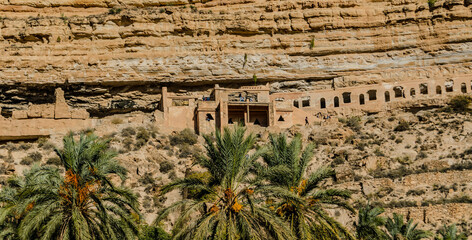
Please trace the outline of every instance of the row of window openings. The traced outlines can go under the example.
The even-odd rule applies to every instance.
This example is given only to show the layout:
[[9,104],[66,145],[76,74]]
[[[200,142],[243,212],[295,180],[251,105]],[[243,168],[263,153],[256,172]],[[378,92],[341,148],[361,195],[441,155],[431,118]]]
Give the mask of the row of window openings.
[[[401,98],[401,97],[405,98],[405,94],[402,87],[396,87],[393,89],[395,94],[395,98]],[[369,90],[367,93],[369,101],[377,100],[377,90]],[[346,92],[341,95],[343,95],[343,103],[351,103],[351,92]],[[427,84],[420,84],[420,93],[427,96],[428,92]],[[359,94],[359,101],[360,105],[365,105],[365,99],[364,94]],[[307,100],[302,100],[302,107],[310,107],[310,99],[305,99]],[[446,92],[453,92],[453,84],[447,84],[445,87]],[[325,98],[320,98],[320,108],[326,108],[326,102]],[[465,83],[461,83],[461,93],[467,93],[467,88]],[[386,90],[385,94],[385,102],[390,102],[390,92]],[[339,107],[339,97],[334,97],[334,107]],[[436,86],[436,94],[442,94],[442,90],[441,86]],[[415,97],[416,95],[416,91],[413,87],[410,90],[410,96]],[[293,102],[295,107],[299,108],[299,102],[300,101],[296,100]],[[472,84],[471,87],[472,90]]]

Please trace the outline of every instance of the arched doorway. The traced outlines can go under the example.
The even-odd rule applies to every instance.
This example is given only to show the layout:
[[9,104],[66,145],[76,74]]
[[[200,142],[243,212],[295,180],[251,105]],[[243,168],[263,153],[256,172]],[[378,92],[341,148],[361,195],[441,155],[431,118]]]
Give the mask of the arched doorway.
[[411,97],[415,97],[416,96],[416,92],[414,88],[411,88],[410,91],[410,95]]
[[389,91],[386,91],[385,94],[385,102],[390,102],[390,95]]
[[320,101],[320,108],[322,109],[326,108],[326,102],[325,98],[321,98]]
[[360,105],[364,105],[365,103],[365,98],[363,94],[361,94],[360,93],[359,98]]
[[339,99],[340,98],[336,97],[334,99],[334,107],[339,107]]
[[440,87],[439,84],[436,88],[436,93],[437,95],[441,95],[442,93],[441,85]]

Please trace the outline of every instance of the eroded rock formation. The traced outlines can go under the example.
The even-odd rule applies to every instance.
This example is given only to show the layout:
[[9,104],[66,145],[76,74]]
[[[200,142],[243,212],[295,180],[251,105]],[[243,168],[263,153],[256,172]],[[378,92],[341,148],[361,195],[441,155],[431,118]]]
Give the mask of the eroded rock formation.
[[470,72],[472,31],[468,28],[472,20],[471,6],[462,0],[439,0],[430,6],[426,0],[369,1],[365,0],[281,0],[277,1],[251,0],[190,1],[184,0],[115,1],[101,0],[74,1],[64,0],[53,1],[3,0],[0,4],[0,47],[4,49],[0,64],[0,100],[6,110],[26,105],[32,98],[43,103],[52,103],[51,95],[55,87],[62,86],[67,93],[69,103],[87,108],[93,115],[102,115],[103,109],[118,112],[122,109],[152,110],[156,108],[161,86],[177,86],[181,89],[205,90],[217,83],[252,83],[255,74],[259,82],[271,81],[272,91],[284,91],[329,88],[333,84],[338,87],[386,82],[396,82],[420,79],[445,79]]

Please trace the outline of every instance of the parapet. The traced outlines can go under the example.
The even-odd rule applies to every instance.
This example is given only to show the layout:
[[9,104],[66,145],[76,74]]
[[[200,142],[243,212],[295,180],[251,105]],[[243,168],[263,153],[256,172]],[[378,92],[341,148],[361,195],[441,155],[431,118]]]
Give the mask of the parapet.
[[78,131],[87,128],[92,127],[93,123],[92,119],[89,119],[89,113],[84,109],[71,109],[66,103],[62,89],[58,88],[55,92],[56,100],[54,104],[45,104],[37,105],[29,103],[27,110],[13,110],[11,118],[5,118],[0,115],[0,137],[0,141],[13,140],[19,140],[36,139],[42,137],[47,137],[53,134],[65,134],[70,131]]
[[27,110],[14,110],[12,113],[12,119],[31,119],[35,118],[54,119],[89,119],[89,113],[84,109],[71,109],[67,104],[64,97],[64,91],[58,87],[55,91],[55,95],[56,99],[54,104],[46,104],[36,105],[30,103]]

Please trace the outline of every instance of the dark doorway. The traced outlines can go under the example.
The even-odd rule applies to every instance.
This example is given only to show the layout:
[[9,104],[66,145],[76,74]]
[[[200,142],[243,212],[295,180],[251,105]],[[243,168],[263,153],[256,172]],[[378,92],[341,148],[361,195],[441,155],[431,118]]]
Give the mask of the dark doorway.
[[376,93],[378,91],[374,90],[370,90],[367,92],[369,96],[369,101],[377,100]]
[[245,125],[245,118],[246,106],[228,106],[228,124],[238,124]]
[[387,91],[384,93],[385,97],[385,102],[390,102],[390,95],[389,91]]
[[249,123],[251,123],[255,125],[258,125],[266,127],[269,125],[268,120],[268,107],[266,106],[249,106]]
[[351,103],[351,93],[349,92],[345,92],[342,94],[343,98],[343,103]]
[[339,99],[340,98],[336,97],[334,99],[334,107],[339,107]]
[[364,105],[365,103],[365,99],[363,94],[360,94],[359,99],[360,105]]
[[320,101],[320,108],[322,109],[326,108],[326,102],[325,98],[321,98]]

